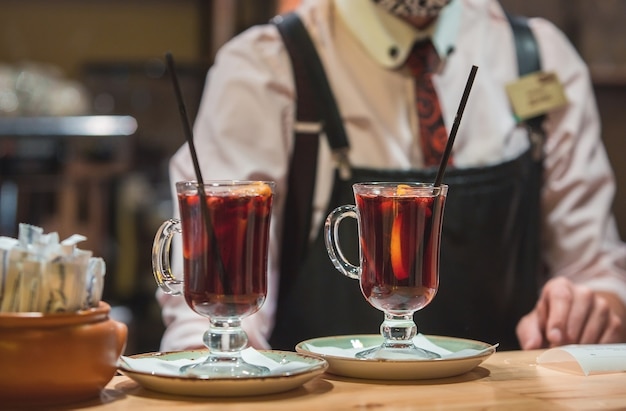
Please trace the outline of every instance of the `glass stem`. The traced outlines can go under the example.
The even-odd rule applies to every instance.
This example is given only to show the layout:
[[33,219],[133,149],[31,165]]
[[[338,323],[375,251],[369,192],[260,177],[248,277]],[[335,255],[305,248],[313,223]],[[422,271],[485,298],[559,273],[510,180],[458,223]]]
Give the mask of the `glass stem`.
[[230,319],[216,320],[212,319],[210,328],[204,333],[203,340],[205,344],[210,350],[209,354],[203,362],[182,366],[180,370],[181,374],[194,376],[202,378],[238,377],[237,378],[268,375],[270,371],[267,367],[259,366],[245,362],[241,355],[241,351],[248,347],[248,339],[246,334],[242,328],[240,319]]
[[413,345],[413,339],[417,334],[417,327],[413,319],[413,313],[401,315],[396,315],[388,313],[385,313],[385,318],[380,328],[381,333],[385,340],[384,345],[391,348],[405,348]]
[[211,326],[205,333],[203,337],[203,342],[209,349],[212,355],[231,358],[240,356],[240,351],[248,347],[248,339],[246,334],[241,327],[241,321],[238,319],[234,320],[230,319],[227,320],[211,319]]

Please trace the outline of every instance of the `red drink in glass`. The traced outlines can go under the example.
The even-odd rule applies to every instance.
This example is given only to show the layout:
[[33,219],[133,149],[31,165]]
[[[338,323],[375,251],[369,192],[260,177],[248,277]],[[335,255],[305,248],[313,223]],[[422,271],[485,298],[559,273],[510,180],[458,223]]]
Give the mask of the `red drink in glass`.
[[442,211],[445,200],[443,196],[415,196],[410,187],[401,185],[396,188],[385,189],[374,194],[368,193],[356,194],[356,201],[359,212],[359,223],[361,247],[361,288],[365,297],[375,308],[389,313],[400,314],[419,310],[428,304],[435,296],[438,284],[439,248],[442,218]]
[[225,190],[207,188],[205,197],[209,217],[209,225],[204,223],[201,205],[202,198],[197,191],[178,192],[178,197],[181,216],[184,266],[184,295],[188,305],[195,311],[202,315],[213,319],[235,317],[245,317],[257,311],[263,304],[267,291],[267,255],[269,236],[270,213],[272,202],[271,190],[268,186],[260,184],[255,186],[249,186]]
[[[439,358],[439,354],[417,347],[412,340],[417,335],[417,328],[412,315],[432,301],[438,289],[439,253],[443,211],[448,189],[447,185],[436,186],[426,183],[369,182],[353,184],[356,205],[345,205],[335,208],[327,217],[324,229],[326,247],[332,263],[339,272],[353,279],[358,279],[363,295],[372,306],[385,313],[380,329],[384,341],[380,346],[367,349],[356,354],[357,359],[428,359]],[[346,217],[356,218],[358,223],[360,247],[360,266],[355,266],[346,259],[339,244],[339,224]]]
[[[183,181],[175,183],[181,219],[167,219],[158,229],[153,243],[152,254],[153,276],[162,291],[171,295],[184,295],[187,305],[192,309],[209,320],[208,328],[201,339],[209,350],[208,356],[201,361],[180,367],[180,374],[204,378],[267,376],[271,371],[266,367],[249,363],[242,358],[241,353],[248,345],[248,336],[240,325],[243,319],[259,310],[264,302],[267,291],[267,262],[271,209],[275,183],[270,181],[212,181],[201,184],[194,181]],[[171,247],[173,236],[181,233],[183,254],[183,276],[173,273],[171,262]]]

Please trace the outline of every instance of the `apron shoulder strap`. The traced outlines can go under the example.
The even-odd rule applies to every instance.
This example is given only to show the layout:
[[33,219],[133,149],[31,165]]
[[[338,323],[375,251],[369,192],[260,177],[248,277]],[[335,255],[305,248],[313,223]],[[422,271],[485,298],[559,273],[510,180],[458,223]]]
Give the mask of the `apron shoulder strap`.
[[[523,76],[541,70],[541,62],[538,44],[533,32],[528,23],[528,17],[513,15],[506,13],[508,19],[513,32],[515,44],[518,69],[518,76]],[[540,157],[545,133],[542,126],[546,116],[543,114],[524,120],[530,130],[531,136],[531,142],[535,148],[535,158]]]
[[541,70],[541,63],[538,45],[533,33],[528,24],[528,17],[513,15],[507,13],[507,17],[513,31],[516,50],[518,69],[518,73],[520,76]]
[[320,59],[306,29],[297,14],[290,13],[275,17],[272,21],[276,26],[283,40],[291,61],[296,90],[296,119],[294,129],[294,145],[289,168],[282,233],[282,242],[280,266],[280,286],[279,299],[287,295],[287,291],[292,285],[300,266],[308,250],[311,225],[313,198],[316,175],[320,133],[324,130],[330,145],[335,150],[347,150],[348,144],[346,135],[337,106],[329,85]]
[[[273,23],[277,26],[293,62],[297,60],[302,63],[293,66],[295,78],[301,75],[306,77],[312,86],[312,96],[320,116],[330,147],[334,150],[346,149],[349,144],[338,107],[330,86],[322,63],[314,45],[304,25],[296,13],[292,12],[285,15],[280,15],[273,19]],[[300,109],[301,100],[298,95],[298,109]]]

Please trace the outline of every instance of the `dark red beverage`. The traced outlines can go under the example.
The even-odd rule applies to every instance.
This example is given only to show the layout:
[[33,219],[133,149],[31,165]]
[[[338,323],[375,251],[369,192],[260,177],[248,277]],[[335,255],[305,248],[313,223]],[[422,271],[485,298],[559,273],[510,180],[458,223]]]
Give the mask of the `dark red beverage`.
[[373,194],[371,190],[366,193],[355,193],[359,217],[359,225],[361,244],[361,289],[367,300],[376,308],[392,314],[400,315],[414,312],[426,306],[435,296],[438,286],[439,250],[441,227],[445,195],[435,195],[432,188],[399,185],[398,187],[385,187]]
[[178,193],[182,228],[184,267],[184,295],[188,305],[200,314],[212,318],[245,317],[257,311],[263,303],[267,292],[267,259],[272,198],[271,188],[267,183],[212,187],[207,185],[205,198],[208,212],[209,232],[201,207],[201,198],[196,188]]

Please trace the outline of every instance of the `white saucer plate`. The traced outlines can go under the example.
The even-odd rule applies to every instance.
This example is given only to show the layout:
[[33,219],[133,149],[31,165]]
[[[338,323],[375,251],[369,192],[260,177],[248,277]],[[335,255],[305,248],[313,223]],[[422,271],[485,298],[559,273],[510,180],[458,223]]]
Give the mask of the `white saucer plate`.
[[496,346],[473,340],[441,336],[425,336],[433,343],[453,353],[459,352],[463,350],[476,350],[472,353],[446,358],[427,360],[419,360],[358,359],[353,356],[343,356],[336,354],[334,349],[332,356],[324,352],[331,348],[338,348],[351,349],[355,347],[369,347],[381,344],[384,339],[379,335],[345,335],[310,339],[297,344],[296,351],[302,354],[316,355],[327,360],[329,364],[328,373],[343,376],[355,378],[383,380],[413,380],[447,378],[463,374],[472,370],[484,361],[496,351]]
[[[202,378],[157,374],[134,370],[120,362],[119,371],[145,388],[154,391],[176,395],[211,397],[249,396],[273,394],[288,391],[299,387],[321,374],[328,368],[328,363],[318,356],[314,356],[303,353],[271,350],[258,350],[276,362],[296,361],[307,364],[306,366],[293,371],[286,372],[274,371],[268,375],[243,378],[228,377],[212,378]],[[153,358],[166,361],[187,360],[193,360],[206,357],[207,350],[192,350],[176,352],[160,352],[134,355],[129,357],[134,359]]]

